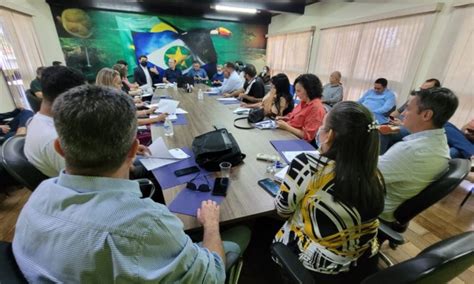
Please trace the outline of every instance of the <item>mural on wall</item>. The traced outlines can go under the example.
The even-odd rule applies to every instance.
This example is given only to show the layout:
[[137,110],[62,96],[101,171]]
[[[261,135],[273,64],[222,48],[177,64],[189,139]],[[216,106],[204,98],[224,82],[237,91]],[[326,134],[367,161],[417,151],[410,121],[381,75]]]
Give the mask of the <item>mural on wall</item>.
[[137,57],[143,54],[147,56],[149,62],[157,67],[161,72],[168,68],[168,61],[171,57],[177,61],[177,66],[184,72],[190,69],[193,61],[199,61],[211,76],[215,72],[217,64],[238,60],[256,65],[258,69],[265,64],[265,54],[267,26],[263,25],[250,25],[233,22],[215,21],[196,18],[173,16],[161,16],[131,13],[56,7],[51,7],[60,41],[65,56],[67,65],[82,70],[89,80],[94,80],[96,74],[102,67],[111,67],[118,59],[125,59],[129,64],[129,75],[133,74],[133,70],[137,65]]

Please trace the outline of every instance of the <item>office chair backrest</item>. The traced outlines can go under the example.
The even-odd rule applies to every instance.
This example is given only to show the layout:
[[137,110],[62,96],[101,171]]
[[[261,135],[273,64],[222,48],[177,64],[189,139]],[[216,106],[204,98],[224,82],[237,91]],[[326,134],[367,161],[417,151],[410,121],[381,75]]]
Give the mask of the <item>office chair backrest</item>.
[[34,113],[38,112],[40,108],[42,100],[37,97],[32,93],[30,89],[29,89],[25,91],[26,97],[31,108]]
[[20,270],[16,262],[13,254],[12,249],[11,243],[0,241],[0,283],[18,284],[19,283],[27,283],[27,282]]
[[395,218],[402,229],[398,230],[395,226],[394,229],[398,231],[404,231],[408,225],[409,221],[417,215],[443,198],[453,191],[462,181],[470,171],[471,163],[469,160],[463,159],[453,159],[449,161],[449,170],[437,180],[432,183],[417,195],[410,199],[404,202],[395,210],[394,215]]
[[382,283],[386,284],[397,283],[446,283],[467,269],[474,264],[474,231],[466,232],[439,242],[429,247],[421,252],[416,257],[390,267],[374,274],[364,280],[362,284],[377,284]]
[[2,163],[4,167],[10,175],[22,185],[33,191],[42,181],[49,178],[42,173],[32,165],[30,164],[24,154],[23,148],[24,150],[25,136],[14,136],[5,141],[2,147]]

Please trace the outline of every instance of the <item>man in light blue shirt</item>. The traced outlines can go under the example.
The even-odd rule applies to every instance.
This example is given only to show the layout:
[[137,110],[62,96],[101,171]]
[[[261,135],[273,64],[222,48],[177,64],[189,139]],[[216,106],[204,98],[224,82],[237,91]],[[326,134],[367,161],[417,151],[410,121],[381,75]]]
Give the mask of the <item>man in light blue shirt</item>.
[[222,86],[210,89],[212,93],[213,92],[220,94],[218,95],[231,96],[228,94],[230,94],[238,90],[242,90],[244,82],[241,79],[239,75],[236,71],[235,69],[235,65],[231,62],[227,62],[224,67],[224,78],[225,76]]
[[[219,207],[214,201],[204,201],[196,216],[205,229],[201,246],[193,243],[183,231],[183,223],[164,206],[142,196],[137,182],[128,180],[129,170],[134,161],[139,144],[136,138],[137,121],[135,108],[131,99],[117,90],[100,86],[84,85],[72,89],[58,97],[53,105],[54,123],[59,136],[54,143],[55,150],[65,158],[66,168],[59,176],[43,182],[33,193],[24,207],[17,222],[13,245],[15,258],[26,279],[32,283],[184,283],[223,283],[225,279],[224,250],[219,231]],[[239,251],[238,245],[229,242],[230,250]]]
[[185,74],[189,77],[193,77],[196,82],[204,81],[209,79],[207,73],[204,69],[202,69],[200,64],[198,61],[194,61],[193,64],[193,68],[187,72],[189,73]]
[[378,167],[383,175],[386,186],[385,208],[380,218],[389,222],[395,221],[393,213],[403,202],[415,196],[443,174],[447,167],[450,158],[446,135],[443,127],[455,111],[458,105],[458,100],[452,91],[446,88],[432,88],[426,90],[414,91],[403,114],[404,118],[404,125],[412,134],[404,137],[402,141],[395,144],[383,155],[379,157]]
[[385,124],[389,122],[388,116],[391,111],[393,111],[396,104],[396,99],[395,95],[392,91],[387,88],[388,81],[384,78],[380,78],[375,81],[373,89],[367,91],[358,101],[360,103],[366,107],[374,113],[375,117],[379,124]]

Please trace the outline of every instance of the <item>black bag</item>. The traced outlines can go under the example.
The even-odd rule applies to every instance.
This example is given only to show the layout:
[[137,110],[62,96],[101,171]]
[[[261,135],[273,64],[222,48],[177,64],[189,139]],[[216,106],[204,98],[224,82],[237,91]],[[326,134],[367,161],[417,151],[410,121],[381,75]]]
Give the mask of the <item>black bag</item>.
[[[236,128],[243,129],[251,129],[256,128],[251,124],[255,123],[260,122],[265,118],[264,109],[262,108],[258,108],[256,109],[252,109],[249,111],[249,115],[246,117],[241,117],[234,119],[234,125]],[[249,126],[240,126],[235,123],[240,120],[245,120],[243,119],[247,119]]]
[[201,135],[194,138],[192,145],[192,149],[195,155],[196,163],[200,166],[209,171],[220,171],[219,163],[223,162],[230,162],[234,166],[240,164],[246,156],[245,154],[241,153],[240,149],[232,134],[228,133],[227,129],[222,128]]

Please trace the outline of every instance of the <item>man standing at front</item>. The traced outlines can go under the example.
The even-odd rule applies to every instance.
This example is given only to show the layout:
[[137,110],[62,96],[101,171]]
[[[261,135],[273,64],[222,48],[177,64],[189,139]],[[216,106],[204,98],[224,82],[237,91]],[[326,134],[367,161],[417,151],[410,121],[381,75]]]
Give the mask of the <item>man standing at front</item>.
[[136,67],[134,71],[134,79],[135,81],[140,87],[145,86],[146,89],[150,90],[152,89],[154,84],[159,83],[161,83],[159,73],[156,67],[151,67],[153,68],[148,67],[148,60],[147,56],[143,55],[142,54],[139,58],[139,66]]
[[129,169],[135,158],[139,144],[136,138],[137,122],[135,107],[131,99],[119,91],[105,87],[85,85],[70,90],[57,98],[53,106],[54,123],[59,136],[53,146],[66,160],[66,169],[56,178],[46,180],[35,190],[22,210],[17,223],[13,244],[13,250],[17,263],[28,281],[35,283],[225,283],[225,255],[219,231],[219,207],[214,201],[204,201],[196,216],[204,228],[202,247],[193,243],[183,230],[183,223],[164,206],[154,202],[149,198],[142,198],[138,182],[128,180]]
[[388,115],[393,110],[396,105],[396,100],[395,96],[393,92],[387,88],[388,81],[384,78],[380,78],[375,81],[373,89],[367,91],[367,92],[357,101],[369,109],[374,115],[379,124],[385,124],[389,122]]

